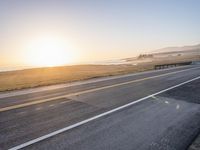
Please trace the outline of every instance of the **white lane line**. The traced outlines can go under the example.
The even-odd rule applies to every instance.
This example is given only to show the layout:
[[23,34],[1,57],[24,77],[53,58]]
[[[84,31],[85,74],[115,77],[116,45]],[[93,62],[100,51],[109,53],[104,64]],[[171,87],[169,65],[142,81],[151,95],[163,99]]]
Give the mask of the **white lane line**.
[[159,100],[156,96],[152,96],[153,99],[155,100]]
[[169,104],[169,102],[167,101],[164,102],[167,104]]
[[71,100],[67,101],[63,101],[59,103],[62,104],[68,103],[73,101],[74,100]]
[[37,111],[42,109],[42,107],[39,107],[35,109]]
[[77,127],[87,123],[89,122],[97,119],[110,114],[120,110],[128,107],[137,103],[145,100],[152,97],[162,93],[170,90],[183,85],[196,80],[199,79],[200,79],[200,76],[197,77],[192,79],[181,83],[176,85],[160,91],[155,93],[142,98],[127,104],[121,106],[111,110],[95,116],[82,121],[72,125],[66,127],[53,132],[48,134],[32,140],[22,144],[14,147],[9,150],[17,150],[28,146],[41,141],[54,136],[67,131],[69,130]]
[[52,104],[50,105],[48,106],[51,107],[52,107],[56,105]]
[[26,113],[26,111],[25,111],[17,113],[20,115],[22,115]]

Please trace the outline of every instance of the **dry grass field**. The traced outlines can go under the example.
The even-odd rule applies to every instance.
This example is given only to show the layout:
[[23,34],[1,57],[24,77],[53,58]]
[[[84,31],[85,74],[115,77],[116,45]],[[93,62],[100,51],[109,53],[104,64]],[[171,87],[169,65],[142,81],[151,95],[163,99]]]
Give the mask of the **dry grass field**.
[[131,65],[80,65],[76,66],[57,67],[47,68],[29,69],[17,71],[4,72],[0,73],[0,91],[4,91],[11,90],[27,88],[42,86],[55,84],[64,83],[81,80],[100,77],[109,76],[134,72],[143,71],[149,69],[153,69],[149,67],[147,68],[140,68],[140,69]]
[[[110,76],[131,73],[145,71],[154,69],[154,65],[159,64],[169,63],[169,60],[163,61],[154,61],[150,63],[143,63],[136,65],[82,65],[70,66],[60,67],[42,68],[30,69],[15,71],[1,72],[0,75],[0,91],[6,91],[13,90],[43,86],[56,84],[65,83],[82,80],[100,77]],[[182,60],[174,59],[176,60],[170,61],[170,63],[187,61],[185,60],[186,59]]]

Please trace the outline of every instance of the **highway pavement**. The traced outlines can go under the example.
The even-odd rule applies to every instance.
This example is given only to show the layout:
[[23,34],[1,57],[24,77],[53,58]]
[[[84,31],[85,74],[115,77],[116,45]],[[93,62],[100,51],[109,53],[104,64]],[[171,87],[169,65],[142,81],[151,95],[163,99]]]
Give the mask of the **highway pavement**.
[[53,149],[85,150],[104,149],[108,150],[113,149],[125,150],[132,149],[144,150],[148,149],[177,150],[182,150],[186,149],[200,132],[200,107],[199,103],[200,81],[200,65],[192,65],[190,66],[180,67],[155,71],[112,77],[96,79],[58,86],[55,88],[44,88],[41,90],[34,89],[0,94],[0,149]]

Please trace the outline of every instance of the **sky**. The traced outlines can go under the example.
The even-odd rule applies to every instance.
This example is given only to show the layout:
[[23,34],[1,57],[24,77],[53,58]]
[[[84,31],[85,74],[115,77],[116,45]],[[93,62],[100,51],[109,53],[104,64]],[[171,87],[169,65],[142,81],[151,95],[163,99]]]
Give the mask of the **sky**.
[[[198,44],[200,43],[200,1],[198,0],[0,0],[0,66],[9,66],[28,65],[28,59],[37,59],[30,52],[30,44],[32,47],[38,47],[38,40],[44,37],[50,38],[64,43],[67,48],[66,53],[69,53],[68,59],[73,58],[71,63],[89,62],[114,59],[130,57],[156,49],[171,46],[180,46]],[[37,51],[42,51],[43,44]]]

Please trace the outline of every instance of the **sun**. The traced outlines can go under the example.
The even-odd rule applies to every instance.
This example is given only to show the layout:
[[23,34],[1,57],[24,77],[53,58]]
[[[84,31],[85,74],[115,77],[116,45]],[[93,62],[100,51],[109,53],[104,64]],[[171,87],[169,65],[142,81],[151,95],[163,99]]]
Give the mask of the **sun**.
[[27,56],[29,64],[35,66],[48,67],[59,66],[68,64],[73,63],[74,59],[74,53],[73,51],[65,41],[57,38],[47,37],[43,37],[36,40],[34,40],[28,45]]

